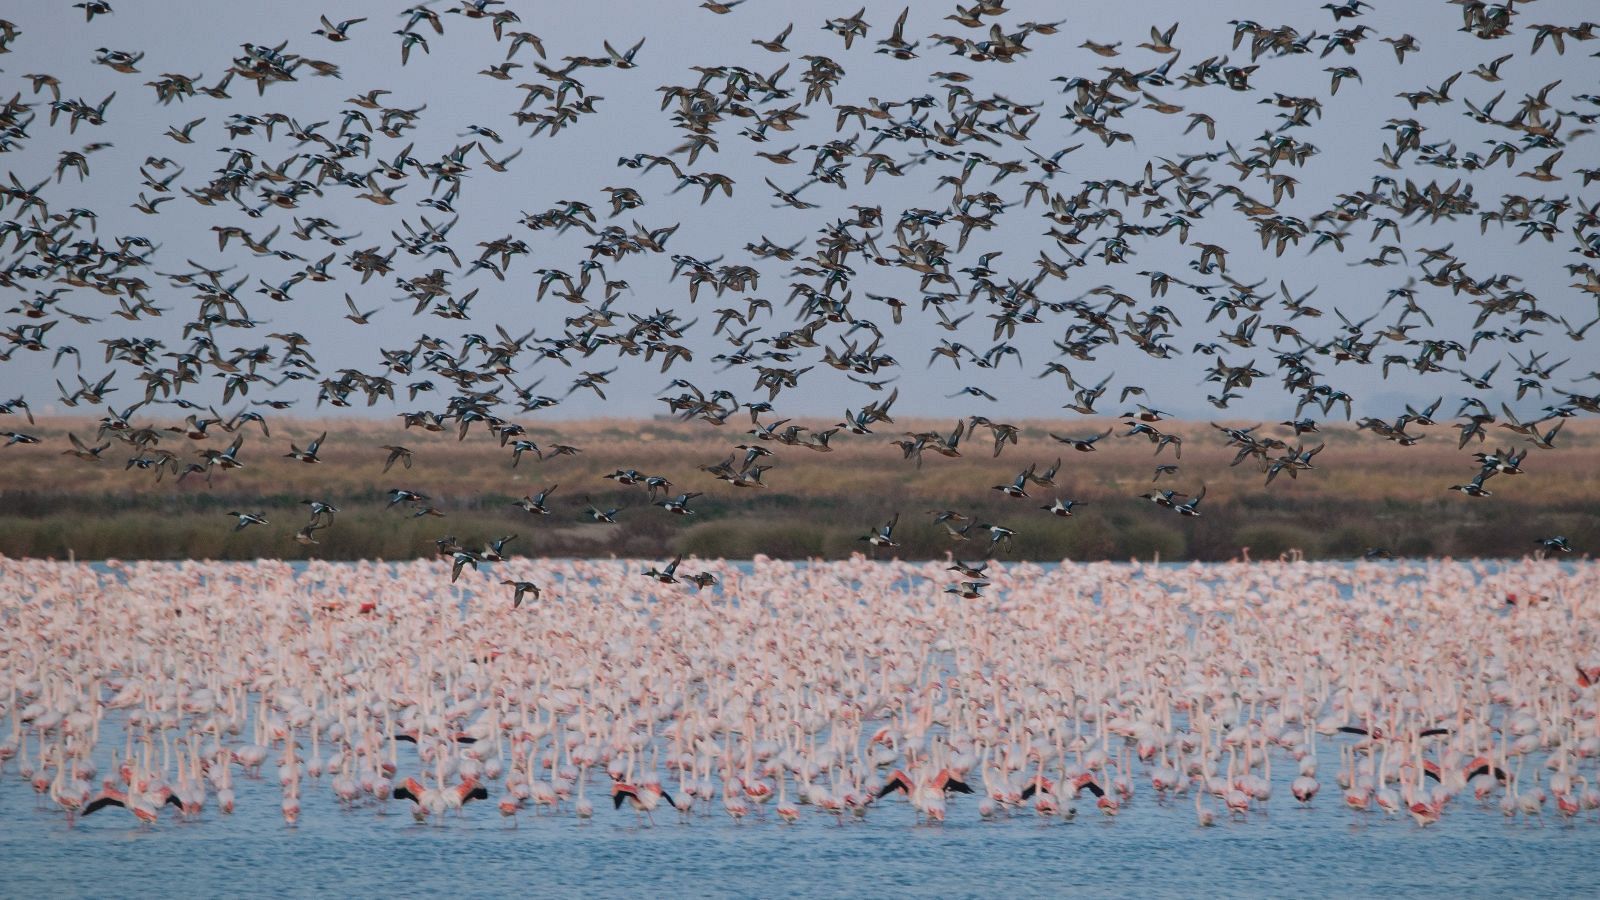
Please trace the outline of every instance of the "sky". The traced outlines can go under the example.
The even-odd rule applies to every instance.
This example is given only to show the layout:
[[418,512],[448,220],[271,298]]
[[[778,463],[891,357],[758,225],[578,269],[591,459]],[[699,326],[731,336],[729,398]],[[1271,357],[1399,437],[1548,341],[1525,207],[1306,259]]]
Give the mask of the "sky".
[[[1391,172],[1377,164],[1389,119],[1414,118],[1428,126],[1424,143],[1454,144],[1462,154],[1515,135],[1468,119],[1462,98],[1482,104],[1505,89],[1498,113],[1506,116],[1522,96],[1560,79],[1550,98],[1556,108],[1600,110],[1570,98],[1595,87],[1594,44],[1530,54],[1532,22],[1577,24],[1590,8],[1552,0],[1522,7],[1511,37],[1485,42],[1460,31],[1461,6],[1433,0],[1384,4],[1343,26],[1366,24],[1377,31],[1356,54],[1262,58],[1253,91],[1172,86],[1150,89],[1163,101],[1184,107],[1183,113],[1131,109],[1112,124],[1136,141],[1111,148],[1061,118],[1067,100],[1058,77],[1099,77],[1107,64],[1138,70],[1168,57],[1135,45],[1177,22],[1175,73],[1210,56],[1248,66],[1248,45],[1231,49],[1234,19],[1327,34],[1336,26],[1328,11],[1313,3],[1012,4],[999,19],[1005,29],[1064,18],[1056,35],[1032,35],[1031,53],[1012,64],[956,58],[928,37],[934,33],[984,39],[986,32],[944,20],[953,10],[913,4],[906,39],[919,39],[918,57],[908,62],[875,53],[903,4],[866,3],[870,34],[847,51],[823,20],[851,15],[862,4],[749,1],[719,16],[691,3],[585,3],[580,15],[558,5],[512,3],[523,21],[508,28],[541,36],[551,64],[565,56],[604,56],[603,40],[622,51],[645,39],[631,69],[577,69],[596,110],[554,136],[531,136],[510,117],[536,73],[525,47],[509,81],[478,73],[506,59],[507,42],[496,42],[487,21],[444,14],[445,34],[420,26],[430,49],[400,66],[401,5],[116,1],[114,13],[85,22],[82,10],[51,3],[6,12],[22,34],[0,56],[4,79],[40,105],[28,141],[0,163],[30,186],[53,174],[59,152],[106,140],[114,145],[89,156],[90,178],[69,175],[41,192],[53,211],[86,206],[98,214],[98,238],[140,234],[159,246],[151,269],[179,272],[189,260],[275,285],[306,264],[256,256],[234,242],[219,252],[213,226],[239,226],[258,236],[280,227],[274,247],[315,259],[358,247],[390,247],[403,223],[451,218],[416,205],[429,185],[415,176],[382,208],[333,185],[295,210],[268,209],[261,217],[180,197],[150,216],[133,209],[146,157],[169,157],[184,170],[172,186],[198,187],[239,147],[273,164],[297,151],[280,126],[271,141],[260,133],[231,139],[223,128],[229,115],[281,112],[332,137],[347,99],[380,87],[391,107],[420,108],[420,127],[397,140],[374,137],[374,159],[413,144],[412,157],[430,162],[469,140],[468,125],[489,126],[506,141],[490,148],[497,157],[522,149],[503,175],[483,167],[474,153],[457,206],[459,222],[449,237],[463,262],[489,239],[522,238],[533,251],[514,262],[504,283],[483,271],[450,278],[457,295],[478,288],[468,323],[419,315],[389,277],[358,285],[348,270],[327,284],[299,283],[286,304],[246,293],[256,329],[218,331],[224,350],[267,344],[266,333],[304,333],[324,375],[349,367],[377,374],[381,348],[407,347],[422,333],[458,342],[464,333],[556,336],[583,310],[549,295],[537,302],[535,268],[558,268],[576,274],[592,238],[581,231],[529,231],[522,215],[581,199],[607,223],[606,187],[635,187],[646,203],[612,221],[656,228],[678,225],[665,255],[634,256],[607,268],[630,285],[614,306],[644,316],[659,308],[697,322],[684,339],[697,358],[664,374],[638,357],[615,360],[605,350],[571,368],[523,359],[516,382],[561,398],[581,371],[618,368],[602,401],[586,389],[517,419],[646,416],[666,411],[659,397],[675,377],[747,402],[765,398],[748,369],[721,372],[711,357],[734,349],[710,331],[717,307],[742,306],[742,297],[704,295],[691,306],[686,279],[670,280],[673,253],[751,265],[762,274],[753,295],[773,301],[762,335],[798,326],[791,262],[757,260],[742,248],[764,236],[778,244],[809,242],[854,205],[880,205],[890,221],[906,208],[946,209],[952,192],[938,180],[958,170],[951,162],[909,167],[906,176],[862,183],[858,160],[849,170],[849,188],[814,183],[800,197],[819,209],[779,208],[763,179],[792,190],[805,180],[806,163],[777,167],[752,154],[861,134],[854,119],[835,131],[835,115],[825,102],[802,107],[808,118],[760,146],[738,132],[750,122],[727,115],[709,150],[685,171],[725,173],[736,183],[703,204],[662,169],[643,174],[616,165],[619,156],[668,153],[681,142],[662,85],[695,85],[699,66],[789,67],[782,83],[801,101],[804,54],[825,54],[845,68],[834,102],[854,105],[931,95],[943,120],[946,88],[933,72],[961,71],[978,98],[999,95],[1043,112],[1026,146],[1045,156],[1076,143],[1052,186],[1142,178],[1146,160],[1217,151],[1222,157],[1200,167],[1219,183],[1238,183],[1226,143],[1244,152],[1277,124],[1273,93],[1320,97],[1324,114],[1310,127],[1289,132],[1320,150],[1302,167],[1279,212],[1308,219],[1342,193],[1371,188],[1374,175],[1427,183],[1467,178],[1488,210],[1504,193],[1595,201],[1573,170],[1587,164],[1593,136],[1573,141],[1550,185],[1521,177],[1549,152],[1534,150],[1478,173],[1408,163]],[[1216,275],[1197,274],[1195,240],[1225,245],[1229,276],[1314,293],[1326,316],[1295,323],[1311,339],[1336,334],[1335,308],[1353,320],[1394,321],[1396,307],[1380,312],[1387,291],[1418,275],[1419,248],[1451,247],[1475,278],[1513,272],[1544,309],[1578,326],[1598,315],[1594,297],[1570,288],[1570,227],[1552,242],[1476,221],[1406,224],[1369,246],[1370,222],[1355,222],[1345,253],[1310,252],[1309,240],[1279,256],[1263,251],[1246,218],[1220,205],[1196,223],[1189,243],[1136,239],[1128,265],[1092,264],[1040,285],[1041,297],[1057,303],[1107,284],[1149,306],[1160,301],[1182,319],[1169,342],[1184,353],[1167,361],[1137,353],[1125,340],[1091,362],[1064,361],[1085,385],[1111,378],[1103,414],[1131,408],[1116,396],[1128,385],[1144,387],[1146,402],[1181,417],[1289,418],[1295,404],[1272,377],[1260,381],[1224,414],[1205,400],[1217,387],[1202,380],[1213,359],[1189,349],[1234,327],[1225,317],[1206,323],[1207,302],[1179,288],[1154,301],[1142,270],[1218,285]],[[1070,320],[1063,315],[1021,330],[1012,342],[1022,351],[995,371],[927,360],[941,337],[982,351],[996,344],[984,302],[955,308],[973,314],[953,336],[940,329],[932,309],[921,310],[915,273],[858,264],[851,309],[886,332],[883,349],[902,363],[879,377],[897,377],[897,414],[1073,418],[1062,378],[1039,378]],[[82,376],[92,382],[110,371],[98,341],[132,334],[186,349],[181,331],[196,302],[145,271],[154,302],[170,311],[135,323],[108,314],[114,300],[84,288],[68,291],[61,307],[101,320],[88,326],[64,322],[49,336],[80,349]],[[1495,403],[1515,396],[1509,361],[1492,390],[1471,390],[1457,374],[1394,372],[1382,379],[1378,367],[1318,362],[1324,381],[1355,397],[1354,414],[1393,417],[1406,405],[1446,397],[1446,413],[1467,393]],[[166,72],[214,84],[247,41],[338,64],[341,76],[299,78],[258,95],[250,83],[235,77],[227,102],[200,96],[162,106],[146,83]],[[995,280],[1032,278],[1041,250],[1062,261],[1038,205],[1008,209],[991,232],[976,232],[952,269],[994,251]],[[785,416],[834,416],[885,396],[820,365],[775,404]],[[75,386],[74,361],[17,351],[0,367],[0,394],[26,396],[40,412],[59,396],[56,380]],[[1487,343],[1464,368],[1481,373],[1508,352],[1570,359],[1553,383],[1600,369],[1600,356],[1568,338],[1558,322],[1519,345]],[[115,91],[103,126],[47,126],[48,91],[31,98],[25,74],[55,76],[64,96],[96,104]],[[1472,298],[1420,285],[1419,301],[1436,323],[1413,334],[1471,342]],[[1452,102],[1413,111],[1396,93],[1437,86],[1452,74],[1510,53],[1496,85],[1464,74],[1451,89]],[[361,233],[344,248],[294,240],[292,217],[325,216],[344,234]],[[315,382],[290,383],[249,397],[296,399],[295,414],[332,414],[314,407]],[[137,75],[93,64],[97,47],[144,53]],[[1275,373],[1274,349],[1263,330],[1255,348],[1223,355]],[[371,415],[440,406],[450,387],[411,401],[346,412]],[[335,45],[313,34],[319,20],[368,16]],[[1413,264],[1376,267],[1356,263],[1398,242]],[[1033,160],[1018,142],[974,147],[997,160]],[[1362,77],[1329,96],[1329,66],[1355,65]],[[1037,174],[1010,175],[991,187],[1010,203]],[[1383,37],[1411,34],[1422,45],[1400,64]],[[866,294],[899,296],[910,304],[903,325]],[[220,380],[185,390],[184,397],[221,406]],[[139,396],[131,371],[122,371],[112,405],[123,406]],[[1217,139],[1183,131],[1196,111],[1216,119]],[[752,45],[794,23],[788,54]],[[167,128],[205,116],[185,146],[162,135]],[[362,310],[374,309],[373,325],[343,320],[347,291]],[[422,275],[435,265],[403,254],[393,275]],[[1120,57],[1105,60],[1080,44],[1120,42]],[[980,166],[968,192],[988,187],[994,169]],[[1533,395],[1513,405],[1526,412],[1557,400]],[[1271,190],[1257,179],[1240,186],[1257,199]],[[997,398],[950,395],[972,384]],[[28,296],[0,290],[1,309]],[[901,159],[912,149],[886,142],[884,150]]]

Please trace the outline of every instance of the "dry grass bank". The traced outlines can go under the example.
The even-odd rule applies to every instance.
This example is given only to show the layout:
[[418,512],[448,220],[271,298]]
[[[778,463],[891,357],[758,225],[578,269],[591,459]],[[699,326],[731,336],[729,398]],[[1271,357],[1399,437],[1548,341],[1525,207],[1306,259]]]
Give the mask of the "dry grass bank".
[[[516,532],[515,550],[525,554],[662,556],[681,551],[718,556],[838,557],[866,547],[856,539],[899,511],[901,556],[984,556],[984,543],[954,544],[926,511],[952,509],[1019,531],[1008,556],[1029,559],[1164,558],[1227,559],[1249,546],[1257,559],[1297,548],[1312,556],[1349,557],[1375,545],[1410,554],[1516,556],[1532,550],[1534,538],[1565,533],[1579,550],[1600,546],[1600,425],[1574,421],[1562,433],[1560,451],[1531,450],[1524,475],[1492,478],[1493,498],[1473,499],[1446,490],[1475,473],[1471,454],[1494,443],[1457,450],[1454,428],[1434,427],[1420,444],[1406,449],[1347,427],[1330,429],[1316,470],[1266,484],[1257,464],[1229,465],[1234,453],[1207,423],[1162,423],[1184,438],[1182,459],[1118,430],[1093,453],[1078,453],[1048,436],[1096,434],[1114,422],[1024,423],[1020,442],[995,459],[986,429],[964,443],[960,460],[928,455],[919,470],[888,441],[924,426],[948,431],[955,423],[902,421],[871,436],[835,435],[832,453],[768,444],[778,454],[764,489],[735,489],[696,469],[722,459],[747,436],[748,419],[722,427],[659,421],[591,421],[530,428],[528,437],[543,447],[569,443],[583,452],[540,460],[526,453],[519,466],[481,425],[459,441],[454,431],[433,434],[384,422],[275,420],[270,439],[247,425],[242,470],[157,482],[149,472],[123,470],[128,448],[116,443],[98,465],[60,454],[69,429],[87,439],[95,425],[87,420],[42,420],[30,430],[46,443],[0,450],[0,553],[11,556],[283,558],[401,558],[431,553],[434,538],[450,534],[468,544]],[[702,491],[693,517],[674,517],[651,505],[643,488],[619,486],[601,476],[620,467],[667,476],[679,490]],[[1192,493],[1207,485],[1202,519],[1186,520],[1139,499],[1159,462],[1182,467],[1159,484]],[[1033,462],[1044,470],[1060,457],[1057,489],[1030,487],[1031,499],[1014,501],[993,490]],[[333,502],[343,511],[311,548],[293,542],[309,497]],[[412,518],[404,507],[385,508],[393,487],[424,492],[445,517]],[[230,436],[218,433],[200,442],[172,433],[160,445],[190,462],[203,447],[225,448]],[[317,466],[282,457],[292,440],[301,446],[325,429],[330,432]],[[555,484],[551,517],[531,516],[513,506],[516,499]],[[272,524],[235,534],[224,513],[234,509],[264,513]],[[1057,495],[1087,502],[1072,519],[1059,520],[1037,509]],[[414,450],[415,466],[383,472],[386,443]],[[616,526],[596,524],[582,515],[587,503],[622,509]],[[1498,433],[1500,447],[1529,446],[1508,432]]]

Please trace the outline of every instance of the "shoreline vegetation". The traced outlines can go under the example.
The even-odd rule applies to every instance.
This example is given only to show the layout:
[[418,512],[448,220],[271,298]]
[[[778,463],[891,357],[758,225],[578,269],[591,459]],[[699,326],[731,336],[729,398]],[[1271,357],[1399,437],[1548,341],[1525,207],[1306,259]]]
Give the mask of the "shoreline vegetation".
[[[871,549],[859,539],[899,512],[898,548],[878,554],[910,560],[989,557],[987,538],[955,542],[929,511],[952,509],[1017,531],[1010,548],[992,554],[1002,560],[1187,560],[1270,559],[1295,551],[1313,559],[1354,558],[1377,546],[1400,556],[1519,557],[1535,552],[1537,539],[1565,534],[1579,556],[1600,543],[1600,424],[1572,422],[1558,451],[1531,451],[1523,474],[1490,479],[1493,497],[1472,498],[1447,490],[1476,474],[1472,453],[1525,444],[1508,432],[1458,450],[1456,428],[1436,425],[1417,446],[1403,448],[1342,423],[1300,439],[1308,448],[1325,441],[1316,469],[1266,483],[1252,459],[1233,468],[1225,437],[1205,422],[1163,423],[1162,430],[1183,436],[1183,456],[1152,455],[1153,446],[1112,419],[1021,423],[1020,442],[995,458],[986,430],[963,445],[960,460],[929,455],[920,470],[889,443],[905,431],[953,428],[954,422],[906,419],[869,436],[836,435],[831,453],[766,443],[778,455],[763,488],[734,488],[697,469],[723,460],[734,444],[750,440],[748,419],[719,428],[660,419],[560,422],[527,430],[538,445],[571,444],[583,452],[540,460],[529,452],[512,468],[510,452],[484,431],[429,433],[366,420],[270,420],[271,438],[247,423],[242,469],[185,478],[124,469],[123,448],[114,445],[98,465],[59,453],[67,431],[91,438],[93,419],[42,418],[28,430],[46,443],[0,449],[0,556],[94,559],[407,559],[434,555],[436,539],[450,535],[469,548],[512,533],[511,554],[548,557],[724,558],[835,559]],[[691,516],[674,516],[652,504],[643,486],[624,487],[602,477],[622,467],[669,477],[676,492],[701,491]],[[1204,483],[1208,490],[1200,518],[1183,518],[1138,497],[1155,486],[1196,493]],[[1008,483],[1032,463],[1043,469],[1062,459],[1055,488],[1030,486],[1028,499],[1010,499],[990,487]],[[332,527],[315,531],[316,546],[296,543],[312,498],[340,507]],[[198,441],[174,433],[160,443],[187,464],[203,448],[225,449],[232,436],[220,433]],[[444,517],[418,516],[405,504],[387,507],[389,490],[420,491]],[[317,466],[283,458],[291,440],[302,446],[326,428],[329,433]],[[1095,435],[1115,428],[1094,453],[1081,453],[1049,437]],[[553,484],[549,516],[530,515],[514,503]],[[386,443],[413,449],[414,467],[383,470]],[[261,513],[271,524],[234,531],[227,512]],[[1067,520],[1040,510],[1057,497],[1084,502]],[[583,513],[590,503],[603,510],[619,506],[616,525],[596,523]],[[1156,464],[1178,464],[1181,470],[1151,485]],[[1257,432],[1292,440],[1288,428],[1267,424]]]

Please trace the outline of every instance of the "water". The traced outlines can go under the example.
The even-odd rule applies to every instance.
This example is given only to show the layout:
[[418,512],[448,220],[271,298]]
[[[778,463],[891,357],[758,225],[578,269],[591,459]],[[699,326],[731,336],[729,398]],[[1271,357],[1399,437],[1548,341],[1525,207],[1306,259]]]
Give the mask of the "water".
[[8,897],[198,896],[507,895],[793,897],[874,896],[1358,896],[1397,892],[1404,896],[1593,896],[1599,871],[1593,823],[1505,824],[1497,814],[1452,814],[1425,830],[1403,817],[1348,813],[1326,789],[1313,810],[1299,810],[1279,783],[1270,813],[1205,829],[1196,826],[1189,801],[1159,807],[1145,789],[1112,821],[1085,805],[1073,823],[1040,825],[1029,816],[992,823],[978,821],[970,798],[952,803],[951,822],[918,827],[907,804],[894,802],[842,827],[810,808],[792,828],[770,822],[733,825],[720,813],[681,826],[668,809],[654,828],[636,825],[633,813],[599,804],[593,824],[524,813],[512,829],[489,804],[468,805],[463,816],[440,825],[417,825],[397,802],[381,815],[370,809],[342,812],[329,792],[308,789],[300,825],[288,829],[277,815],[276,785],[240,779],[239,811],[229,818],[209,808],[198,822],[133,827],[124,816],[94,816],[69,831],[60,817],[33,812],[31,791],[0,790],[0,895]]

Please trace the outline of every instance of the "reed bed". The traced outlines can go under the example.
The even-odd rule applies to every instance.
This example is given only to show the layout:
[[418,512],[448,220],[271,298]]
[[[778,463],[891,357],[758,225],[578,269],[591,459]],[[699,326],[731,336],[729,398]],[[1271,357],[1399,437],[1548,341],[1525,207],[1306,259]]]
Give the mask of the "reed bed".
[[[528,429],[540,447],[569,443],[582,453],[511,464],[511,453],[485,432],[432,434],[371,421],[274,421],[269,439],[248,428],[242,470],[158,482],[147,472],[123,470],[120,445],[99,465],[59,454],[68,430],[89,437],[92,421],[42,419],[32,431],[46,443],[0,451],[0,554],[15,557],[410,559],[434,553],[434,539],[449,535],[470,546],[513,533],[515,552],[545,556],[662,557],[685,552],[710,557],[842,558],[867,547],[859,539],[898,511],[897,556],[913,559],[989,556],[987,539],[954,542],[928,512],[948,508],[1019,532],[1001,558],[1041,560],[1274,558],[1294,551],[1312,558],[1352,558],[1375,546],[1409,556],[1517,557],[1533,551],[1535,539],[1563,533],[1579,551],[1600,545],[1600,426],[1579,422],[1565,428],[1560,451],[1531,451],[1524,475],[1492,478],[1493,498],[1471,499],[1446,490],[1477,471],[1470,454],[1494,443],[1457,448],[1454,428],[1437,427],[1416,447],[1402,448],[1348,427],[1330,427],[1315,470],[1266,485],[1258,464],[1237,465],[1221,434],[1205,423],[1162,423],[1185,439],[1181,459],[1138,438],[1122,439],[1116,422],[1024,423],[1020,442],[995,457],[986,430],[963,443],[960,460],[929,455],[919,468],[888,443],[902,431],[953,427],[955,422],[905,421],[872,436],[835,435],[832,453],[769,444],[779,455],[763,489],[735,489],[698,471],[749,438],[747,421],[722,427],[654,420],[573,422]],[[651,505],[643,488],[620,487],[602,476],[620,467],[667,476],[679,491],[701,491],[692,517],[674,517]],[[1201,519],[1184,519],[1136,497],[1150,488],[1157,463],[1177,463],[1181,470],[1156,484],[1192,493],[1207,486]],[[1012,500],[992,490],[1032,463],[1047,469],[1060,457],[1056,489],[1032,487],[1030,499]],[[309,515],[300,501],[315,498],[341,507],[335,523],[307,547],[292,539]],[[444,516],[415,518],[406,506],[387,507],[388,490],[420,490]],[[327,429],[321,465],[307,465],[282,457],[290,440],[303,444]],[[204,446],[224,447],[230,436],[219,434],[198,442],[174,434],[160,444],[188,461]],[[1117,427],[1095,453],[1078,453],[1048,437],[1095,433]],[[551,517],[529,516],[513,503],[553,484]],[[403,444],[415,452],[415,466],[383,472],[384,444]],[[1070,520],[1052,517],[1038,509],[1057,496],[1085,501]],[[235,533],[225,512],[262,512],[272,524]],[[595,523],[582,513],[587,504],[621,508],[616,526]],[[1514,436],[1503,432],[1498,446],[1515,447]]]

